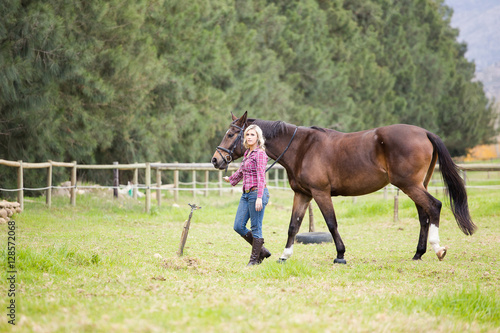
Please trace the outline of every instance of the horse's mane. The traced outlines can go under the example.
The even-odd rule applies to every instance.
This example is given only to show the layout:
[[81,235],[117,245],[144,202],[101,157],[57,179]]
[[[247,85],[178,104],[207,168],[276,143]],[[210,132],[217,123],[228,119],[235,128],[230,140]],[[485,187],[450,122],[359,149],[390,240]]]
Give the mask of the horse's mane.
[[[258,119],[249,119],[249,123],[250,122],[257,125],[261,128],[266,139],[271,139],[276,137],[282,134],[288,133],[290,127],[295,126],[287,123],[283,121],[270,121]],[[309,128],[323,132],[327,132],[327,129],[315,126],[312,126]]]
[[324,128],[319,127],[315,126],[312,126],[309,128],[314,129],[322,132],[326,132],[328,131]]
[[271,139],[288,132],[288,125],[291,125],[281,121],[271,121],[256,119],[249,119],[249,122],[253,123],[261,128],[266,139]]

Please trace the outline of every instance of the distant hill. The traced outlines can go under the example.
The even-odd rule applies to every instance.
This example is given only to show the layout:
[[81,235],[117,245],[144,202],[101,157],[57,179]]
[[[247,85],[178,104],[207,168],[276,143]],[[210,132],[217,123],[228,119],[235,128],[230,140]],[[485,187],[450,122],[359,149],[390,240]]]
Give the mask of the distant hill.
[[465,41],[468,46],[467,59],[475,61],[476,66],[476,78],[484,84],[486,93],[489,98],[494,97],[498,102],[500,99],[500,0],[445,0],[445,3],[454,10],[451,25],[460,30],[459,41]]

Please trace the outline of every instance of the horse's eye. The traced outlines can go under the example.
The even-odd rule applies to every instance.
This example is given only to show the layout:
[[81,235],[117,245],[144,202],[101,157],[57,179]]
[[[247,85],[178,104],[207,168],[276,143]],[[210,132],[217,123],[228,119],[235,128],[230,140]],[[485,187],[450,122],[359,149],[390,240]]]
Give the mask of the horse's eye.
[[234,135],[235,134],[228,134],[228,138],[232,138]]

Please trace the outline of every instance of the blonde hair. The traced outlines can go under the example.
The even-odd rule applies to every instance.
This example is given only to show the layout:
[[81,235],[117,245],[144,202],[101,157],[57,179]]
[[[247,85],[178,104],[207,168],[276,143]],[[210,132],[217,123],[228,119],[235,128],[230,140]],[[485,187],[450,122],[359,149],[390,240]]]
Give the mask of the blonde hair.
[[262,131],[260,127],[254,124],[252,124],[245,129],[244,134],[244,141],[243,143],[246,149],[247,148],[248,150],[249,147],[246,140],[246,133],[250,130],[255,130],[255,131],[257,134],[257,145],[263,150],[265,150],[265,139]]

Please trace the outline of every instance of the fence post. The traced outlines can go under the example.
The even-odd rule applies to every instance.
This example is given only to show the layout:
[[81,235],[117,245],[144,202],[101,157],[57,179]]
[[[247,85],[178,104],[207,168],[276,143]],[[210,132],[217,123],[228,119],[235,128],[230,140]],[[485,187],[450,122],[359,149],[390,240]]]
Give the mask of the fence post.
[[[118,198],[118,194],[119,178],[119,170],[117,169],[113,169],[113,176],[114,174],[113,183],[113,194],[114,198]],[[112,163],[114,164],[112,165],[118,165],[118,162],[116,161]]]
[[396,223],[398,221],[398,217],[399,201],[399,187],[396,192],[396,194],[394,198],[394,222]]
[[[174,171],[174,201],[177,202],[178,202],[179,196],[179,170],[177,169],[175,170]],[[174,162],[177,163],[179,162]]]
[[17,184],[18,192],[18,201],[20,205],[21,210],[24,210],[24,190],[23,173],[23,169],[22,160],[19,160],[18,176]]
[[219,196],[222,196],[222,182],[223,180],[222,171],[219,171],[218,174],[219,190]]
[[49,163],[51,163],[47,170],[47,181],[46,200],[46,204],[50,209],[51,205],[51,199],[52,181],[52,161],[49,160]]
[[209,191],[209,171],[207,170],[205,170],[205,189],[206,189],[205,193],[205,197],[208,197]]
[[71,172],[71,187],[70,191],[71,195],[70,199],[70,203],[72,206],[76,206],[76,193],[77,173],[77,162],[75,161],[73,161],[73,166]]
[[157,167],[156,170],[156,177],[157,191],[156,189],[157,205],[159,209],[161,205],[161,187],[162,183],[161,176],[161,171],[159,167]]
[[151,191],[150,187],[151,183],[151,167],[149,162],[146,163],[145,178],[146,192],[145,205],[145,209],[146,213],[149,213],[150,211],[151,199]]
[[312,202],[310,202],[309,205],[309,232],[313,232],[315,231],[314,218],[313,213]]
[[192,182],[193,192],[193,198],[196,198],[196,170],[192,170],[192,178],[193,184]]
[[279,169],[275,169],[275,185],[278,189],[279,181]]
[[134,184],[133,191],[133,198],[137,200],[138,196],[138,187],[137,189],[138,183],[138,168],[136,168],[134,169],[133,180],[133,186]]

